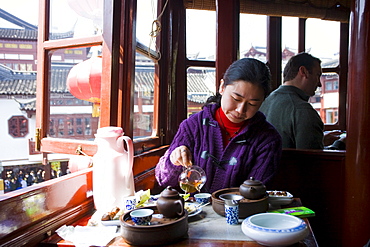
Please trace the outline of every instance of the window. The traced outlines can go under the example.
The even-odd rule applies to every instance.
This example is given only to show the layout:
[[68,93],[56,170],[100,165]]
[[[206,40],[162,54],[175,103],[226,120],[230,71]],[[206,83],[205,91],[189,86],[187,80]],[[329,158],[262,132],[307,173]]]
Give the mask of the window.
[[322,61],[321,65],[323,72],[321,79],[322,88],[318,89],[315,95],[319,94],[321,99],[321,104],[313,104],[314,108],[319,112],[321,118],[326,125],[331,124],[329,125],[337,124],[338,119],[339,99],[339,75],[336,73],[339,66],[340,26],[340,22],[334,21],[327,21],[311,18],[306,20],[306,51],[317,57]]
[[[81,135],[77,134],[77,130],[74,124],[74,119],[82,116],[87,118],[91,118],[94,125],[90,127],[95,134],[98,127],[99,117],[97,113],[99,111],[100,93],[100,82],[95,78],[101,77],[101,63],[100,59],[96,60],[96,56],[100,51],[100,46],[88,46],[83,48],[75,48],[61,49],[50,52],[51,75],[49,79],[50,95],[50,119],[49,123],[59,122],[63,122],[56,132],[56,126],[49,126],[49,137],[79,139],[93,140],[94,135]],[[78,132],[84,132],[82,126]],[[61,59],[54,59],[55,56]]]
[[24,137],[28,134],[28,120],[23,116],[12,116],[8,121],[8,126],[9,134],[15,138]]
[[[41,129],[42,147],[49,150],[55,150],[59,153],[71,153],[67,145],[54,145],[63,138],[68,143],[68,139],[93,140],[98,126],[123,126],[125,134],[135,139],[135,143],[153,143],[151,144],[142,144],[138,151],[142,152],[147,147],[158,146],[158,106],[157,88],[159,87],[158,76],[160,55],[157,51],[155,38],[149,36],[153,22],[157,17],[157,1],[137,1],[137,12],[131,16],[137,19],[136,32],[125,32],[125,38],[118,35],[112,35],[113,30],[111,26],[105,25],[108,29],[104,31],[105,38],[102,37],[102,19],[105,18],[107,22],[114,17],[110,14],[101,12],[104,1],[95,1],[99,6],[92,6],[101,16],[90,18],[82,18],[81,13],[89,8],[72,4],[67,6],[59,1],[51,0],[50,19],[45,19],[45,23],[51,23],[46,35],[46,40],[37,42],[39,49],[43,49],[45,56],[38,60],[38,70],[43,76],[37,89],[39,95],[46,93],[45,102],[38,102],[38,106],[49,107],[49,110],[37,112],[43,115],[37,126],[41,126],[41,121],[45,122],[42,126],[49,126],[45,129]],[[95,55],[103,56],[102,62],[107,70],[101,71],[101,93],[105,95],[99,103],[85,97],[81,97],[65,87],[66,79],[73,68]],[[128,20],[120,23],[119,29],[129,29],[134,20]],[[130,53],[132,47],[136,48],[136,53]],[[61,8],[66,9],[63,14],[59,13]],[[120,53],[118,49],[125,49],[125,53]],[[67,12],[70,17],[67,21],[65,18]],[[86,143],[86,148],[95,143]],[[139,43],[129,42],[127,40],[133,40]],[[43,92],[46,88],[51,91]],[[106,4],[106,8],[113,7]],[[122,9],[128,6],[121,5]],[[44,82],[46,87],[41,86]]]
[[133,130],[133,138],[141,138],[148,137],[152,136],[154,125],[153,127],[154,101],[154,94],[155,64],[153,60],[139,53],[136,53],[135,76],[135,81],[134,86],[135,90],[134,97],[134,107]]
[[240,14],[240,58],[248,57],[257,59],[263,62],[266,62],[267,42],[267,17],[268,16],[264,15]]
[[214,11],[187,9],[186,12],[186,50],[187,58],[193,60],[209,60],[214,61],[216,52],[216,12]]
[[189,67],[187,71],[187,115],[189,116],[200,111],[208,98],[209,97],[216,94],[215,77],[215,68],[199,67]]
[[[187,96],[186,100],[187,104],[187,117],[195,113],[199,112],[209,96],[216,94],[215,57],[216,59],[216,12],[213,11],[188,9],[186,11],[186,55],[189,60],[187,62]],[[203,42],[199,42],[200,39]]]

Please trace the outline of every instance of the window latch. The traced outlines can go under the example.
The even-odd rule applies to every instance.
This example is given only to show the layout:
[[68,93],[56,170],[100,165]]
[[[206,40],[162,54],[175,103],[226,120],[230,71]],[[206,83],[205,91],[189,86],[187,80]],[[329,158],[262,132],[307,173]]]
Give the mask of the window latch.
[[40,151],[41,147],[41,130],[40,128],[36,128],[35,139],[35,151],[38,152]]

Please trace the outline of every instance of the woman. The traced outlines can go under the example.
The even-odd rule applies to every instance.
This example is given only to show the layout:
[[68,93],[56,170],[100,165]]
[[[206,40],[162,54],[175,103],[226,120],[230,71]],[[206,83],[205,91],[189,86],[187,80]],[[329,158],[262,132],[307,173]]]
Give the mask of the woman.
[[221,82],[218,93],[207,100],[206,104],[200,112],[191,116],[180,124],[179,129],[169,148],[156,166],[156,178],[160,186],[172,186],[178,188],[178,177],[184,166],[198,165],[206,171],[207,181],[202,190],[211,193],[224,188],[239,187],[243,182],[251,177],[266,183],[272,178],[276,171],[281,157],[281,137],[272,125],[267,122],[264,115],[258,111],[262,103],[270,91],[270,72],[267,66],[259,60],[249,58],[245,58],[236,61],[228,68]]

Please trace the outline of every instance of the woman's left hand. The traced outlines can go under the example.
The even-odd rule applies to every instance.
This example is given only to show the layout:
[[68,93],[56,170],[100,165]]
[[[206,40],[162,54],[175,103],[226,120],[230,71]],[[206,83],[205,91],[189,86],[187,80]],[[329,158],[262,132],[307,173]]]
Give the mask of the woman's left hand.
[[170,159],[173,164],[178,166],[180,165],[186,167],[192,166],[192,156],[190,151],[187,147],[183,145],[178,147],[173,150],[170,156]]

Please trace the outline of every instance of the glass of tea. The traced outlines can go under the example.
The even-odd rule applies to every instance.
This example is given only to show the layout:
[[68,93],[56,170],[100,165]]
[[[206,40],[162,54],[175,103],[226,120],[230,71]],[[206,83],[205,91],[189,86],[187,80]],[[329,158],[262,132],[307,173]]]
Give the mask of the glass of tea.
[[184,169],[180,175],[179,178],[179,184],[181,189],[187,194],[189,193],[200,192],[201,187],[202,188],[206,181],[206,176],[205,172],[201,167],[193,165],[193,166],[188,167],[184,167]]

